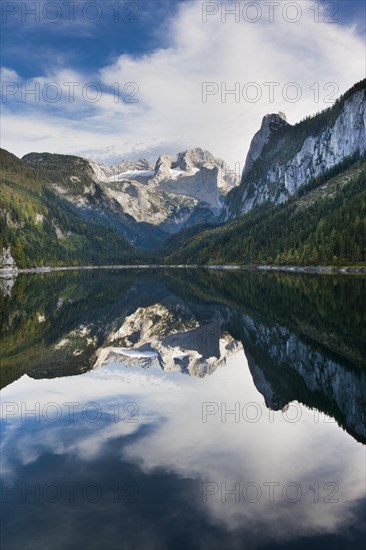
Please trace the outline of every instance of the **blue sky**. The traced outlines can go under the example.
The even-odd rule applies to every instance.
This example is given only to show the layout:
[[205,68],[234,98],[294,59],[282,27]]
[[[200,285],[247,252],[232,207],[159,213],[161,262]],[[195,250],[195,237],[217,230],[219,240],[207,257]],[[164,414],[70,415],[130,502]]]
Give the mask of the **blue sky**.
[[[4,0],[2,6],[1,68],[3,82],[17,86],[18,91],[11,94],[6,87],[2,103],[5,122],[2,128],[2,145],[20,156],[32,150],[79,154],[108,162],[144,155],[154,160],[159,153],[172,153],[188,147],[201,146],[233,163],[242,161],[251,138],[265,113],[283,109],[292,123],[329,105],[325,101],[332,100],[365,75],[365,2],[349,0],[319,3],[319,22],[315,21],[314,1],[274,2],[272,24],[268,20],[268,8],[259,0],[248,8],[248,2],[224,3],[227,9],[240,8],[238,21],[233,14],[223,21],[222,2],[178,1],[96,1],[79,0],[74,2],[49,1],[8,2]],[[59,83],[63,92],[59,102],[45,101],[41,91],[51,82]],[[95,103],[84,98],[84,86],[92,82],[96,83],[103,96]],[[262,92],[260,101],[254,103],[243,96],[248,82],[255,82]],[[283,96],[289,82],[295,82],[302,93],[299,102],[286,101]],[[63,86],[65,82],[79,83],[79,97],[72,103]],[[137,105],[122,102],[134,87],[122,88],[132,81],[136,89]],[[21,95],[22,86],[32,90],[36,81],[40,87],[35,97]],[[223,89],[229,90],[239,84],[240,100],[234,95],[222,97]],[[269,95],[265,82],[277,82],[274,102]],[[203,102],[202,85],[210,81],[212,91]],[[113,85],[117,83],[121,102],[116,105]],[[301,16],[296,22],[296,8],[290,3],[301,7]],[[289,12],[281,11],[287,3]],[[36,16],[29,12],[36,9]]]
[[[64,2],[56,2],[62,11],[57,12],[50,2],[43,1],[50,6],[43,12],[42,2],[28,1],[30,13],[27,12],[24,0],[17,2],[3,2],[3,24],[5,19],[6,23],[3,27],[2,48],[2,61],[25,78],[36,77],[57,59],[60,63],[84,71],[94,71],[111,62],[122,54],[141,55],[157,48],[167,46],[164,36],[164,22],[168,20],[186,0],[165,1],[137,0],[132,2],[101,0],[92,3],[87,0],[70,2],[70,8],[65,7]],[[365,3],[361,0],[323,1],[327,17],[339,20],[342,25],[355,24],[359,26],[360,32],[365,29]],[[31,13],[37,3],[39,7],[39,22],[35,22],[35,17]],[[6,4],[18,4],[18,10],[12,14],[12,6],[7,9]],[[305,6],[306,2],[300,0],[299,5]],[[47,22],[46,16],[56,21]],[[99,10],[93,7],[92,4],[98,4]],[[74,18],[72,14],[72,4],[74,4]],[[88,8],[83,12],[83,4]],[[310,6],[315,3],[309,0]],[[16,32],[17,39],[13,40]]]
[[[28,0],[29,10],[36,9],[37,18],[26,10],[24,1],[18,2],[17,12],[7,12],[6,1],[3,5],[3,24],[5,19],[4,32],[2,40],[2,53],[6,66],[10,66],[25,78],[38,76],[47,67],[55,62],[84,71],[94,71],[111,62],[121,54],[141,55],[163,45],[165,40],[159,30],[164,21],[177,9],[179,2],[159,1],[130,1],[132,2],[101,0],[92,3],[87,0],[79,0],[70,3],[70,7],[64,6],[68,2],[59,1],[55,2],[59,7],[60,12],[46,0],[35,2]],[[14,33],[21,33],[20,39],[14,40]]]

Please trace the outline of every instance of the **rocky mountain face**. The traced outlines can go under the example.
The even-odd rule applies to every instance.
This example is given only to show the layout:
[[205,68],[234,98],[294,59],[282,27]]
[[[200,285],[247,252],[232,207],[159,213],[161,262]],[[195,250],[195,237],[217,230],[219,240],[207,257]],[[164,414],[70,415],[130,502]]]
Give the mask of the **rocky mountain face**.
[[140,159],[136,161],[124,160],[119,163],[113,165],[112,168],[113,172],[118,174],[129,173],[135,173],[147,171],[148,172],[153,172],[154,167],[148,160],[144,159]]
[[175,156],[168,156],[166,155],[159,157],[155,169],[155,174],[152,180],[152,184],[157,188],[173,194],[188,196],[209,205],[215,212],[219,211],[223,203],[223,199],[228,192],[238,184],[238,177],[228,168],[223,160],[216,158],[208,151],[197,148],[180,153]]
[[265,115],[262,121],[261,127],[254,136],[251,142],[249,151],[248,152],[242,176],[246,176],[251,170],[255,162],[261,154],[265,146],[268,142],[271,136],[278,130],[288,125],[285,114],[280,112],[277,114],[271,114]]
[[[168,235],[178,232],[182,228],[200,218],[200,209],[202,219],[214,217],[208,204],[204,203],[193,197],[166,192],[153,182],[156,171],[147,161],[140,160],[135,163],[129,163],[123,162],[110,168],[101,164],[89,161],[95,182],[101,190],[119,209],[122,215],[129,217],[131,225],[144,224],[146,230],[142,232],[142,241],[136,242],[134,235],[130,236],[129,240],[137,246],[146,248],[146,242],[156,246],[162,243]],[[148,228],[152,229],[147,234]]]
[[131,161],[125,160],[115,164],[110,167],[102,163],[91,160],[88,161],[98,181],[105,182],[115,182],[122,181],[125,179],[135,179],[138,181],[146,181],[146,179],[154,175],[154,167],[147,159],[140,159],[136,161]]
[[51,183],[52,191],[70,204],[83,219],[104,225],[116,231],[137,248],[150,248],[161,245],[171,235],[183,228],[199,221],[212,220],[222,207],[226,194],[238,184],[238,178],[226,166],[223,160],[217,159],[207,151],[198,148],[179,153],[175,156],[161,156],[155,166],[145,159],[134,161],[123,161],[110,167],[104,164],[74,156],[31,153],[23,157],[22,161]]
[[216,158],[208,151],[197,148],[178,153],[174,156],[163,155],[159,157],[154,168],[148,161],[141,159],[136,162],[124,161],[110,168],[100,163],[89,161],[98,182],[106,193],[120,204],[123,211],[139,222],[149,223],[158,227],[168,233],[174,233],[193,222],[211,218],[221,210],[226,194],[238,184],[238,177],[228,168],[223,160]]
[[244,167],[240,186],[228,194],[223,215],[223,219],[231,219],[250,211],[253,207],[268,201],[278,204],[285,201],[297,192],[299,188],[337,166],[347,158],[361,156],[366,152],[366,79],[353,87],[330,108],[293,126],[287,123],[284,114],[265,116],[260,129],[255,135],[251,143]]

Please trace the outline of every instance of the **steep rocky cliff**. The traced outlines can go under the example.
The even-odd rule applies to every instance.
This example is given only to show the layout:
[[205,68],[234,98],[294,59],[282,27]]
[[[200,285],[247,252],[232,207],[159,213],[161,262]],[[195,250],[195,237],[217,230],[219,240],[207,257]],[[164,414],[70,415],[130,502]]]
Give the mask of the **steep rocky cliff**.
[[265,115],[260,128],[251,141],[250,148],[248,152],[242,176],[246,176],[251,170],[255,162],[261,154],[265,146],[268,142],[271,136],[280,129],[289,125],[286,120],[286,116],[281,112],[277,114],[271,114]]
[[320,176],[341,163],[347,158],[364,154],[366,150],[366,80],[363,80],[352,88],[331,107],[324,111],[293,126],[288,124],[281,115],[268,115],[263,119],[261,128],[253,138],[247,157],[240,186],[228,195],[223,215],[224,219],[230,219],[247,212],[255,206],[268,201],[275,203],[284,202],[302,186]]

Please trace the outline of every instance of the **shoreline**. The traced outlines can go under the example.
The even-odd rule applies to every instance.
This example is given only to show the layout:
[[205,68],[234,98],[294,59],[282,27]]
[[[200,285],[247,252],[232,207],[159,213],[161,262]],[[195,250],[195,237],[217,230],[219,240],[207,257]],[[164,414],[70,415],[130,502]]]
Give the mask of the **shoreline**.
[[207,269],[223,271],[272,271],[292,273],[327,274],[366,274],[366,266],[348,266],[341,267],[333,266],[293,266],[259,265],[255,264],[251,265],[210,265],[182,264],[178,265],[160,264],[134,265],[113,265],[91,266],[75,266],[43,267],[19,269],[7,268],[0,268],[0,278],[13,278],[20,274],[26,274],[31,273],[36,274],[56,272],[89,270],[128,269]]

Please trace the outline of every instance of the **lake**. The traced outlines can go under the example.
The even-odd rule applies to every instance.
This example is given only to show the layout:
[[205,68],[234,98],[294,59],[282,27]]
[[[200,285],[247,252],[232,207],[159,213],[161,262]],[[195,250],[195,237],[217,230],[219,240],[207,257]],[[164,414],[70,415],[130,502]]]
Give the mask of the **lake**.
[[366,277],[351,275],[312,275],[190,269],[115,269],[20,275],[13,281],[0,280],[1,424],[1,539],[3,549],[96,549],[176,550],[254,549],[362,549],[365,544],[366,340]]

